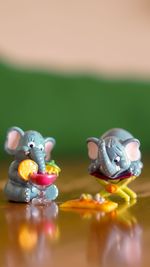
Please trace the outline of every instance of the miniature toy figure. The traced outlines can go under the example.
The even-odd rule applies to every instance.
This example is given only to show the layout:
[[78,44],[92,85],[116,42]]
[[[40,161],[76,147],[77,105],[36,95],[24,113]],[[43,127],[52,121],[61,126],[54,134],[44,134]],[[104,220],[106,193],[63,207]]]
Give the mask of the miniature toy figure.
[[41,134],[35,131],[30,130],[25,132],[21,129],[17,127],[13,127],[8,130],[5,145],[5,151],[16,158],[11,164],[9,168],[8,176],[8,180],[5,186],[4,191],[6,196],[8,200],[18,202],[28,202],[35,198],[37,198],[40,192],[41,200],[45,199],[47,202],[55,199],[58,195],[58,190],[56,186],[52,184],[57,177],[60,170],[58,166],[53,161],[49,163],[51,152],[55,144],[55,140],[50,137],[44,139]]
[[67,211],[74,210],[82,210],[83,213],[83,210],[86,214],[86,211],[89,215],[90,214],[92,210],[96,212],[97,211],[107,213],[109,213],[115,210],[118,206],[118,204],[114,202],[109,200],[105,200],[105,199],[101,197],[102,198],[93,199],[91,195],[89,194],[81,194],[80,198],[78,199],[69,200],[61,204],[60,207],[63,210],[69,210]]
[[141,159],[141,154],[139,149],[140,145],[139,140],[135,139],[130,133],[123,129],[116,128],[108,131],[99,138],[92,137],[87,139],[88,153],[91,163],[89,167],[89,173],[97,178],[99,182],[104,188],[100,193],[100,197],[105,197],[112,194],[116,194],[128,201],[137,197],[136,193],[127,187],[128,184],[141,174],[141,170],[143,166]]

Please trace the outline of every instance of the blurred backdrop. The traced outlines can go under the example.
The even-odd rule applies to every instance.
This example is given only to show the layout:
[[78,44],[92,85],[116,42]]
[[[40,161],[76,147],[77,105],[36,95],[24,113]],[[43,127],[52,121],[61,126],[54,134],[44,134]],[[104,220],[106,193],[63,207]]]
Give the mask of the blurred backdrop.
[[150,4],[148,0],[124,1],[90,1],[86,0],[72,1],[65,0],[61,1],[23,1],[16,0],[12,1],[0,0],[0,53],[1,57],[0,72],[0,150],[2,159],[7,157],[3,149],[3,145],[7,129],[12,126],[19,126],[25,130],[34,129],[46,136],[52,136],[56,138],[57,144],[53,153],[61,158],[82,157],[87,159],[86,138],[90,136],[99,136],[111,127],[121,127],[128,130],[141,140],[142,148],[145,153],[150,152],[150,132],[149,128],[150,108],[150,55],[149,51],[150,43],[149,29],[150,25]]

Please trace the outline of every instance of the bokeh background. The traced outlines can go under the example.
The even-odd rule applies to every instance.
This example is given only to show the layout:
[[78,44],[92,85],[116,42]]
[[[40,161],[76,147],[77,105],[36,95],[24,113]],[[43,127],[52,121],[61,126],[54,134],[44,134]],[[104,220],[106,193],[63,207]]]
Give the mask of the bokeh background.
[[52,136],[56,138],[57,144],[54,152],[55,158],[87,158],[86,143],[86,138],[90,136],[99,136],[111,127],[121,127],[130,131],[133,135],[141,140],[143,153],[147,154],[150,150],[150,132],[149,128],[150,108],[150,54],[149,50],[150,44],[150,4],[148,0],[104,1],[90,0],[70,1],[66,0],[60,1],[38,1],[0,0],[0,54],[1,58],[0,69],[0,145],[1,159],[8,158],[3,148],[7,129],[12,126],[18,126],[26,130],[33,129],[39,131],[45,136]]
[[[149,266],[150,228],[149,202],[150,190],[149,176],[150,154],[150,14],[150,0],[10,0],[0,0],[0,209],[0,219],[2,232],[0,246],[0,266],[63,266],[63,262],[72,266],[109,266]],[[138,195],[138,203],[129,209],[129,203],[122,203],[116,212],[107,217],[92,210],[92,212],[80,210],[76,213],[59,211],[59,216],[51,227],[50,211],[42,208],[37,214],[31,205],[12,204],[7,202],[5,197],[1,193],[8,176],[8,167],[13,158],[5,153],[4,146],[7,129],[12,126],[17,126],[25,130],[33,129],[39,131],[44,136],[53,136],[57,142],[52,155],[62,170],[59,178],[56,182],[60,192],[56,202],[60,202],[70,199],[78,198],[83,192],[95,195],[100,189],[96,179],[87,172],[89,161],[87,154],[86,139],[91,136],[99,136],[110,128],[117,127],[125,128],[141,141],[141,145],[144,167],[141,177],[135,181],[131,187]],[[52,233],[57,231],[59,242],[55,243]]]

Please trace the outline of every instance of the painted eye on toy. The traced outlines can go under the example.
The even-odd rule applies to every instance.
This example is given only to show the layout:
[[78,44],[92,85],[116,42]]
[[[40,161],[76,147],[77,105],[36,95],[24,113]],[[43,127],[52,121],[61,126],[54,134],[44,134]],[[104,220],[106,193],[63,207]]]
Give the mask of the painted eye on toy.
[[35,143],[32,141],[28,143],[28,146],[31,148],[35,147]]
[[120,162],[120,157],[118,155],[114,160],[115,164],[116,163]]
[[44,146],[41,144],[37,147],[42,151],[44,150]]

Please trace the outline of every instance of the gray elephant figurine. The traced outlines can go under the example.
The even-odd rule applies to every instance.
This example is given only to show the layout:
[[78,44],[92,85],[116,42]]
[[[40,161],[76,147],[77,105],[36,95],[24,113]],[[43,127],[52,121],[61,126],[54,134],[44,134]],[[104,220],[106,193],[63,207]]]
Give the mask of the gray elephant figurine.
[[117,128],[113,128],[115,129],[111,129],[105,133],[99,138],[92,137],[87,139],[88,153],[90,160],[91,158],[91,163],[89,167],[89,173],[92,175],[97,177],[100,183],[104,186],[104,190],[99,193],[104,196],[111,195],[109,194],[115,193],[121,196],[128,201],[132,198],[136,198],[136,194],[132,190],[127,187],[128,182],[129,183],[141,174],[141,170],[143,166],[141,159],[141,154],[139,149],[140,145],[139,140],[134,138],[129,132],[123,129]]
[[[8,173],[8,180],[4,188],[4,192],[8,200],[18,202],[29,202],[38,195],[38,189],[28,182],[21,178],[18,172],[18,167],[21,162],[26,159],[30,159],[37,163],[38,167],[38,171],[45,174],[46,162],[50,160],[50,155],[53,148],[55,144],[55,139],[49,137],[44,139],[41,134],[35,131],[30,130],[25,132],[21,129],[17,127],[13,127],[8,130],[5,145],[5,149],[8,154],[12,155],[16,158],[10,165]],[[51,186],[47,187],[46,192],[46,197],[50,200],[55,200],[58,195],[58,190],[56,186],[52,184]]]

